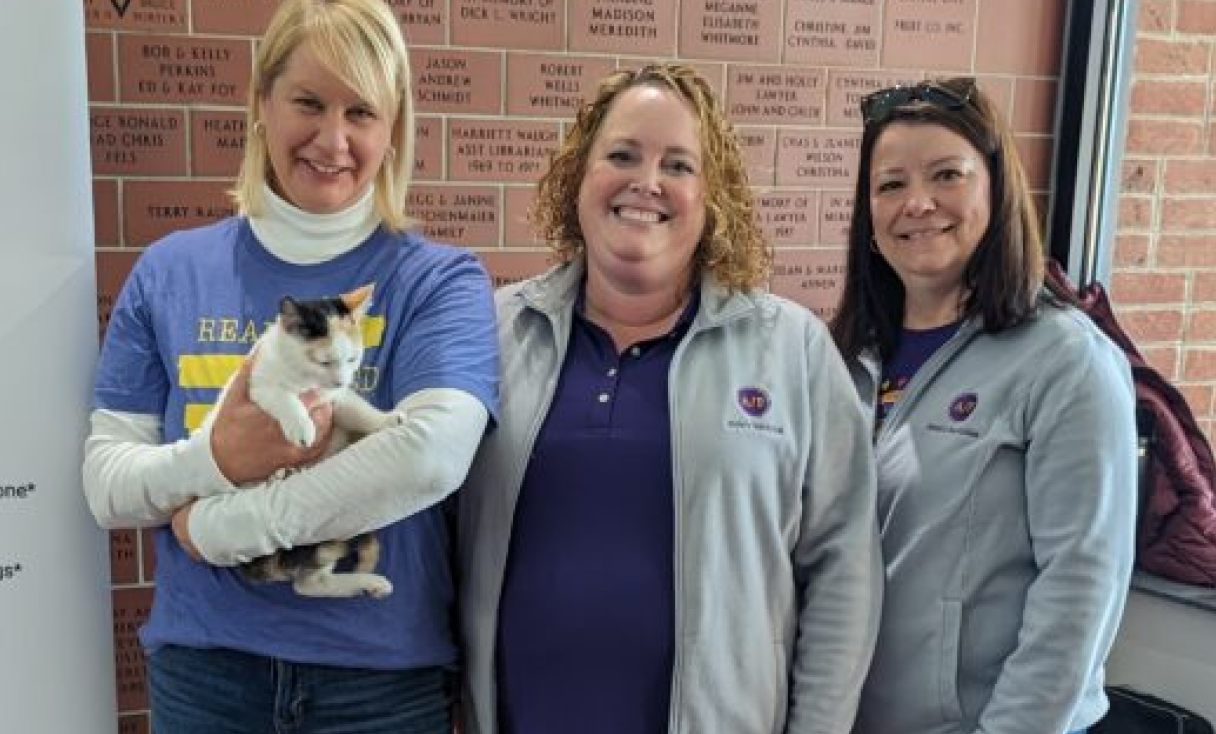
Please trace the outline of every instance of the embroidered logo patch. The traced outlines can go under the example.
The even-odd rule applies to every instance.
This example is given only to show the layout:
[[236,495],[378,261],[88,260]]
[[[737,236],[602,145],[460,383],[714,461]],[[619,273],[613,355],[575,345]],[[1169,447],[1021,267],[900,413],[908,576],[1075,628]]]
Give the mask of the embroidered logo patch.
[[948,413],[950,418],[956,422],[962,422],[968,419],[972,415],[978,404],[978,396],[974,393],[964,393],[955,398],[949,407]]
[[740,408],[748,415],[755,418],[759,418],[769,411],[771,403],[768,393],[763,389],[756,387],[744,387],[737,390],[737,402]]

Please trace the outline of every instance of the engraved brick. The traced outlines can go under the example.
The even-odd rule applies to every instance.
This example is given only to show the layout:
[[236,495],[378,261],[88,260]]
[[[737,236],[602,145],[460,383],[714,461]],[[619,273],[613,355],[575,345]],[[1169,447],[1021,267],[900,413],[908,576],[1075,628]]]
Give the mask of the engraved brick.
[[115,100],[116,91],[114,65],[114,43],[112,34],[89,32],[85,36],[86,44],[87,76],[88,82],[88,98],[90,102],[110,102]]
[[439,180],[443,178],[443,122],[441,118],[415,117],[415,132],[414,149],[415,163],[412,175],[416,180]]
[[675,51],[676,4],[667,0],[640,0],[624,3],[619,0],[567,0],[569,16],[569,50],[577,52],[591,51],[669,57],[673,56]]
[[143,654],[137,636],[138,629],[146,621],[151,607],[153,590],[149,587],[112,590],[113,625],[117,696],[117,710],[119,714],[148,708],[148,703]]
[[198,111],[191,111],[191,135],[190,154],[193,174],[197,176],[213,176],[236,177],[244,152],[246,116],[243,112]]
[[754,186],[773,186],[776,181],[776,154],[777,136],[774,128],[748,127],[738,127],[736,133],[742,156],[747,167],[749,182]]
[[1120,192],[1126,193],[1150,194],[1156,191],[1157,186],[1159,159],[1137,159],[1125,158],[1122,163],[1121,169]]
[[452,10],[451,32],[453,44],[463,46],[484,46],[515,49],[558,50],[564,47],[565,3],[557,3],[552,0],[451,0]]
[[535,187],[510,186],[505,188],[504,223],[504,246],[509,247],[518,247],[532,249],[547,249],[547,244],[540,239],[529,219],[530,212],[535,196]]
[[539,178],[560,141],[560,126],[555,122],[449,119],[449,180],[534,182]]
[[614,70],[612,61],[606,58],[513,53],[509,53],[507,59],[507,113],[511,115],[573,118],[582,104],[594,97],[599,80]]
[[974,24],[977,0],[955,0],[950,2],[915,0],[888,0],[883,18],[884,40],[882,50],[882,66],[889,68],[920,68],[938,71],[962,72],[970,70],[976,30]]
[[112,583],[119,584],[132,584],[137,583],[139,579],[137,530],[116,530],[109,532],[110,566]]
[[786,64],[802,64],[816,66],[875,67],[879,59],[879,39],[880,3],[876,0],[866,0],[846,2],[839,0],[787,0],[785,24],[784,59]]
[[1053,134],[1054,130],[1058,86],[1055,80],[1018,78],[1014,88],[1014,100],[1011,118],[1013,129],[1018,133]]
[[119,224],[118,181],[111,179],[94,179],[92,185],[94,221],[94,241],[96,246],[116,246],[121,244]]
[[261,36],[268,24],[278,4],[278,0],[191,0],[192,28],[195,33],[211,33],[227,35]]
[[810,246],[816,244],[819,221],[819,192],[801,191],[772,191],[757,195],[755,200],[757,221],[769,242],[777,248]]
[[867,72],[843,70],[828,70],[827,111],[826,124],[830,126],[854,127],[860,132],[862,122],[859,109],[860,100],[873,91],[898,84],[913,84],[921,80],[921,77],[905,72]]
[[221,181],[145,181],[133,180],[124,183],[124,203],[125,243],[129,246],[144,246],[169,233],[181,229],[201,226],[235,214],[235,208],[226,193],[233,183]]
[[853,193],[845,191],[822,191],[821,196],[821,222],[818,240],[820,244],[826,246],[847,246],[852,212]]
[[244,106],[251,66],[251,42],[244,40],[189,38],[155,35],[122,35],[119,40],[119,78],[121,99],[126,102],[175,103],[210,103]]
[[679,33],[679,54],[683,57],[760,62],[780,62],[781,47],[780,28],[782,19],[780,3],[754,0],[743,2],[728,0],[685,0],[681,3]]
[[150,734],[150,726],[149,717],[145,714],[131,714],[118,717],[118,734]]
[[99,343],[104,340],[105,329],[108,325],[113,306],[124,283],[139,254],[137,251],[105,251],[96,253],[97,304]]
[[1153,223],[1154,206],[1155,200],[1151,197],[1129,195],[1125,194],[1120,196],[1117,220],[1118,228],[1122,230],[1127,229],[1137,229],[1141,230],[1150,228]]
[[447,11],[447,3],[442,0],[387,0],[401,24],[407,44],[441,45],[446,41],[445,35],[448,26]]
[[822,319],[830,319],[837,309],[840,293],[843,289],[845,266],[845,251],[841,249],[820,249],[816,250],[780,250],[776,252],[771,287],[773,292],[800,303],[813,311]]
[[494,186],[415,185],[407,196],[407,212],[422,223],[422,231],[428,237],[437,241],[473,248],[498,247],[500,242],[501,196],[499,188]]
[[1021,0],[1017,2],[980,2],[976,41],[975,72],[1002,73],[1030,76],[1049,77],[1058,75],[1060,70],[1067,5],[1066,0]]
[[856,132],[840,130],[815,130],[803,131],[792,129],[779,131],[777,145],[777,184],[819,188],[847,188],[853,185],[858,165],[858,156],[860,137]]
[[514,283],[544,272],[551,267],[550,255],[546,253],[515,251],[477,251],[477,255],[482,261],[491,277],[492,283],[495,288]]
[[92,29],[116,29],[130,31],[186,32],[187,28],[186,12],[187,0],[84,0],[84,14],[86,27]]
[[1113,261],[1114,267],[1143,267],[1148,265],[1150,236],[1143,234],[1135,234],[1121,233],[1116,236]]
[[410,51],[414,93],[419,111],[492,114],[499,114],[502,109],[501,55],[496,53],[465,51],[415,49]]
[[138,108],[92,108],[90,112],[90,134],[93,174],[108,175],[183,175],[187,173],[184,113],[177,110]]
[[807,70],[777,67],[733,66],[729,70],[726,108],[728,116],[735,122],[811,125],[818,126],[824,120],[826,100],[826,73],[822,70]]

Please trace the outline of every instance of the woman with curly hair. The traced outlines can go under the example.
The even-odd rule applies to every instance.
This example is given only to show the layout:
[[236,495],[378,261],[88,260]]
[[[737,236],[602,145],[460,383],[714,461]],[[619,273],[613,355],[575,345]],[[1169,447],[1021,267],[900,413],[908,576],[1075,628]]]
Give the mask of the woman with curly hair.
[[497,293],[502,379],[502,419],[483,444],[461,496],[459,546],[465,662],[465,734],[586,732],[767,734],[771,732],[848,732],[875,638],[881,574],[874,509],[875,482],[867,422],[827,330],[807,309],[765,292],[772,255],[755,221],[751,194],[738,144],[707,83],[686,65],[662,64],[609,75],[580,112],[540,184],[534,219],[560,261],[551,271]]

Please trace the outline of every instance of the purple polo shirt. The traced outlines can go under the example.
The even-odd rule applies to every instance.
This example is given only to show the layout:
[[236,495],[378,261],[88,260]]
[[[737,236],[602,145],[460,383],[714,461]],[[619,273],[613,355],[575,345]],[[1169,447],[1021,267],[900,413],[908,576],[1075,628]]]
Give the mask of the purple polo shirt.
[[504,734],[659,734],[667,731],[674,644],[673,501],[668,376],[673,355],[699,306],[695,295],[669,335],[632,345],[618,355],[607,332],[582,317],[582,298],[576,305],[569,346],[551,407],[535,443],[517,503],[500,607],[497,664],[500,725]]

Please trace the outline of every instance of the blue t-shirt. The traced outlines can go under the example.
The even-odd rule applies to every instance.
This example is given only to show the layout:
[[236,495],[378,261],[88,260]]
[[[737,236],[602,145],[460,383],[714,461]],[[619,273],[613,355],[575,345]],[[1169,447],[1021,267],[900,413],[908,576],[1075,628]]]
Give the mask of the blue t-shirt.
[[951,339],[961,326],[961,321],[930,329],[902,329],[900,339],[894,355],[883,367],[876,409],[875,434],[876,436],[883,423],[901,397],[904,390],[919,369],[937,350]]
[[[257,240],[244,218],[232,218],[198,229],[176,233],[149,247],[136,264],[112,311],[95,384],[95,408],[160,416],[166,443],[182,438],[198,425],[232,371],[275,315],[281,297],[313,298],[333,296],[372,282],[376,287],[364,330],[366,347],[355,387],[374,405],[387,410],[409,394],[428,388],[455,388],[479,398],[494,417],[497,409],[497,349],[491,288],[485,270],[470,252],[425,241],[418,235],[378,231],[353,250],[321,265],[292,265],[273,257]],[[378,531],[383,548],[379,570],[392,581],[395,593],[384,599],[355,598],[325,599],[298,596],[287,583],[249,583],[234,570],[191,561],[166,527],[156,531],[156,593],[150,618],[141,631],[141,641],[149,651],[166,644],[236,649],[298,662],[381,669],[395,669],[454,663],[457,656],[450,625],[454,593],[449,560],[449,534],[442,510],[435,506]]]

